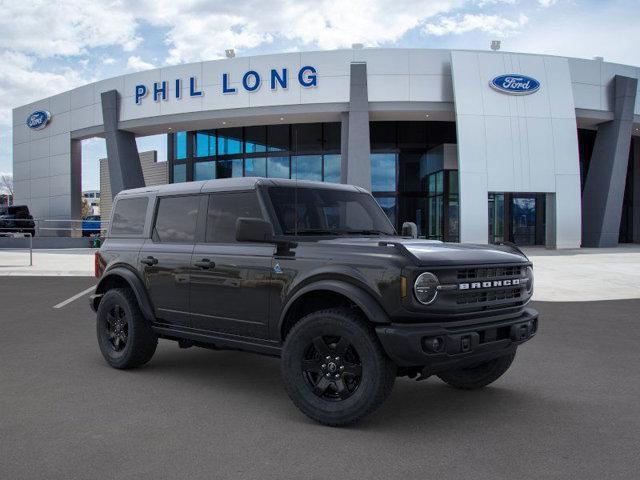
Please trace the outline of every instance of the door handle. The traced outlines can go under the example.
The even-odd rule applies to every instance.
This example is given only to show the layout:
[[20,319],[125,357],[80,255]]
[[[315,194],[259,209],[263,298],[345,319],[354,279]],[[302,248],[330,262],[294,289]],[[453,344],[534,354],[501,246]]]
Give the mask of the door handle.
[[141,259],[141,263],[151,266],[155,265],[158,263],[158,259],[152,256],[148,256],[148,257]]
[[210,260],[205,258],[200,261],[198,261],[194,262],[194,266],[204,269],[208,269],[213,268],[215,267],[215,263]]

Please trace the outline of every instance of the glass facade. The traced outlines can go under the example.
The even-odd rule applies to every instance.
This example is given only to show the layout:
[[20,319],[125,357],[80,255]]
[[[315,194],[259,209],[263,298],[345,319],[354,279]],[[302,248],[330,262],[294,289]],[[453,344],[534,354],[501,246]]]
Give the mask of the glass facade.
[[456,144],[455,124],[451,122],[428,122],[370,122],[372,192],[399,232],[404,222],[409,221],[416,223],[419,237],[449,241],[459,241],[459,212],[457,163],[453,165],[445,164],[443,144]]
[[171,182],[176,182],[247,176],[254,177],[292,178],[296,179],[335,182],[339,182],[341,169],[340,141],[341,123],[310,123],[308,124],[289,124],[261,126],[239,127],[188,132],[177,132],[169,136],[169,154]]
[[[335,122],[249,126],[174,133],[169,136],[170,169],[172,182],[238,177],[242,176],[253,177],[287,178],[340,183],[341,176],[341,123]],[[445,165],[443,144],[456,144],[455,122],[370,122],[372,193],[396,228],[400,230],[403,222],[409,221],[417,223],[419,237],[459,242],[459,213],[457,165]]]

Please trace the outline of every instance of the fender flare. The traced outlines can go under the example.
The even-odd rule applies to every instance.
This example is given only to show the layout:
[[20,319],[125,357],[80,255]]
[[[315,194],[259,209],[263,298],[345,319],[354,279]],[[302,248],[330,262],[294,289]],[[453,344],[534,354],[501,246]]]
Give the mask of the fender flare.
[[292,306],[298,299],[304,295],[314,291],[330,291],[345,296],[355,303],[363,312],[369,321],[373,323],[384,324],[390,323],[389,317],[376,299],[362,288],[344,281],[336,280],[319,280],[305,286],[296,292],[287,302],[280,316],[278,327],[278,331],[281,331],[284,322]]
[[[96,296],[100,298],[106,292],[105,287],[108,280],[118,277],[125,281],[129,286],[136,297],[140,309],[146,319],[150,322],[155,322],[155,314],[143,283],[137,274],[124,267],[115,267],[108,270],[101,278],[95,289]],[[95,302],[96,311],[99,302]]]

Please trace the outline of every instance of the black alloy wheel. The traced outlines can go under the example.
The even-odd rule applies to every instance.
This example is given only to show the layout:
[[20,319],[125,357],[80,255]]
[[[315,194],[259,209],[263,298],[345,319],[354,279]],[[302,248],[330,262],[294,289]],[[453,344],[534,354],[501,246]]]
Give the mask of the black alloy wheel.
[[121,306],[116,304],[107,314],[106,318],[109,341],[111,345],[116,352],[122,351],[125,347],[127,342],[129,329],[127,317],[125,310]]
[[307,347],[302,364],[302,368],[306,382],[316,396],[333,401],[341,401],[347,399],[356,391],[360,384],[362,376],[362,365],[358,354],[354,347],[345,337],[329,336],[316,336]]
[[360,312],[349,308],[333,308],[310,313],[299,320],[286,335],[282,350],[282,370],[285,387],[293,403],[308,417],[324,425],[337,426],[352,424],[371,413],[383,403],[390,393],[396,376],[396,368],[384,351],[372,326]]
[[107,291],[100,301],[97,312],[97,338],[101,353],[107,362],[114,368],[123,369],[140,366],[148,362],[152,357],[157,347],[158,337],[154,332],[149,321],[145,319],[141,311],[136,297],[130,289],[122,288],[115,288]]

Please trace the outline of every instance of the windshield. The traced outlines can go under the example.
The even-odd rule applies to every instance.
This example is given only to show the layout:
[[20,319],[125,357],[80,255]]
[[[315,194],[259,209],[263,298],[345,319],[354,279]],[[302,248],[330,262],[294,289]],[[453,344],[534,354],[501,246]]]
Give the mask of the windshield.
[[269,187],[269,194],[282,234],[290,235],[395,235],[394,229],[387,217],[374,199],[369,194],[345,190],[317,188]]

